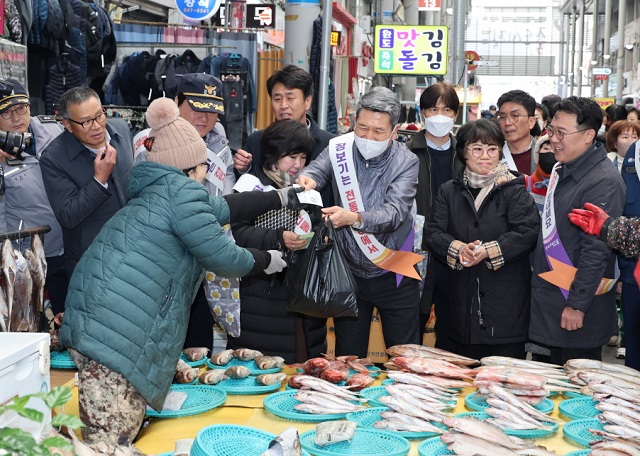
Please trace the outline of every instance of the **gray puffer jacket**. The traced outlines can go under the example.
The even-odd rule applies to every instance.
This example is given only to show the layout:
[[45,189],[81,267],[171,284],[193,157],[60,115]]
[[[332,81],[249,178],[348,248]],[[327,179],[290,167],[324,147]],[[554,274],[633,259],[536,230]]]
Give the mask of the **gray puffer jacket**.
[[[354,159],[357,177],[365,208],[361,213],[362,225],[360,231],[373,234],[388,249],[399,250],[407,238],[413,226],[413,219],[410,215],[417,187],[419,160],[404,144],[393,141],[391,147],[381,155],[371,160],[365,160],[357,150],[353,137],[353,132],[331,140],[353,142]],[[357,244],[350,228],[345,227],[337,230],[337,235],[346,258],[354,275],[364,278],[376,277],[386,272],[368,260]],[[318,190],[333,182],[333,171],[328,146],[322,153],[307,166],[301,174],[310,177],[316,182]],[[336,191],[336,204],[345,207]]]

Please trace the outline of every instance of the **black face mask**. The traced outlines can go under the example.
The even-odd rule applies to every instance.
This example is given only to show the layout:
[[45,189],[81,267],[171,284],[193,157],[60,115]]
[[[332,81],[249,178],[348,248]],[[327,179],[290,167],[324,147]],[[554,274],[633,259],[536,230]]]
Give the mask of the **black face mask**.
[[540,153],[538,159],[538,163],[543,172],[547,174],[551,173],[552,169],[556,162],[555,156],[553,152],[548,152],[546,153]]

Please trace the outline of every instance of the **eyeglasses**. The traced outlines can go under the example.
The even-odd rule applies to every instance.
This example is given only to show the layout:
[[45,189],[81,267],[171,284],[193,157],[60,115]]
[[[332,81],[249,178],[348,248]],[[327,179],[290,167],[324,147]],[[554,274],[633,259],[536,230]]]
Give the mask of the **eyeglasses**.
[[470,151],[473,157],[479,158],[486,152],[489,157],[492,158],[498,156],[500,152],[500,148],[496,146],[489,146],[485,148],[480,146],[473,146],[466,149],[466,150]]
[[15,113],[20,116],[26,114],[27,110],[30,105],[28,104],[20,104],[22,105],[18,105],[15,109],[8,110],[0,114],[0,116],[4,119],[11,119],[14,113]]
[[513,113],[509,114],[499,114],[495,117],[499,123],[505,123],[507,119],[510,119],[512,123],[517,123],[521,117],[531,117],[533,116],[524,115],[517,113]]
[[88,129],[92,127],[95,121],[96,122],[100,123],[102,122],[106,119],[106,115],[104,111],[100,113],[100,114],[93,118],[82,122],[76,121],[70,118],[66,118],[66,120],[82,126],[84,129]]
[[547,134],[548,134],[549,138],[556,136],[558,140],[563,140],[565,136],[585,131],[587,129],[582,129],[575,131],[566,133],[555,128],[551,126],[548,126],[546,130]]

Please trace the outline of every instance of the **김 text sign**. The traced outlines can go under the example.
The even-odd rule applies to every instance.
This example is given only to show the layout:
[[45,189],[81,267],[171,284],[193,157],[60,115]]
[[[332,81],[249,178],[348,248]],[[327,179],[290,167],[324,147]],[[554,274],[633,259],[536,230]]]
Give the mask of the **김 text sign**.
[[444,75],[447,71],[447,47],[448,29],[444,26],[380,25],[376,25],[375,32],[374,72],[378,73],[420,75]]
[[216,14],[220,7],[221,0],[175,0],[175,3],[178,10],[184,17],[190,20],[197,21],[204,20],[209,18]]

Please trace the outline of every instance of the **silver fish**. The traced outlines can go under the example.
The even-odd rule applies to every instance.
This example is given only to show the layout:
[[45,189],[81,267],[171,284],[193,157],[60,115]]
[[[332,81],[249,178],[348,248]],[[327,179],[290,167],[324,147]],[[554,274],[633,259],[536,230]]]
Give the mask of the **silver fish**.
[[454,454],[465,456],[473,456],[477,455],[490,456],[508,456],[517,454],[510,449],[482,438],[464,433],[449,433],[442,434],[441,439]]
[[180,358],[179,357],[176,368],[176,372],[187,369],[190,369],[191,367],[190,365]]
[[426,421],[433,421],[440,422],[446,419],[441,412],[435,411],[437,410],[428,411],[424,409],[397,397],[391,396],[380,396],[377,400],[389,408],[395,411],[422,419]]
[[29,331],[34,333],[37,329],[38,319],[42,311],[44,298],[45,274],[42,264],[36,254],[31,249],[25,249],[24,256],[27,262],[33,283],[29,316]]
[[640,383],[640,372],[632,368],[627,366],[609,363],[596,360],[584,359],[570,359],[565,364],[565,370],[568,372],[578,370],[583,370],[587,369],[626,374],[637,378]]
[[556,419],[552,418],[536,409],[536,408],[518,399],[516,396],[505,389],[497,385],[493,385],[488,387],[493,396],[505,401],[540,421],[558,422]]
[[213,369],[205,371],[198,376],[199,382],[203,384],[214,385],[228,378],[225,374],[225,371],[221,369]]
[[29,331],[32,311],[30,304],[32,296],[32,292],[33,284],[27,261],[19,250],[14,250],[14,255],[16,267],[16,279],[14,285],[13,307],[11,317],[11,331],[24,332]]
[[591,443],[592,450],[597,449],[609,450],[622,452],[631,456],[640,456],[640,449],[630,444],[617,441],[613,441],[599,440]]
[[[31,237],[30,249],[34,254],[36,258],[40,263],[42,268],[43,276],[46,278],[48,267],[46,256],[43,244],[40,236],[37,234]],[[43,308],[42,306],[37,309],[39,313],[43,313]],[[44,305],[44,298],[41,304]]]
[[309,375],[298,375],[293,377],[295,377],[297,382],[301,387],[305,387],[317,391],[329,393],[335,396],[349,400],[355,400],[363,402],[367,402],[367,399],[360,398],[358,394],[347,389],[333,384],[325,380],[313,377]]
[[246,348],[241,348],[233,351],[233,357],[242,361],[249,361],[253,360],[257,357],[263,354],[259,351]]
[[3,284],[6,294],[6,300],[8,312],[8,317],[6,323],[7,330],[12,332],[11,321],[11,317],[13,313],[13,308],[14,288],[17,272],[17,266],[15,262],[14,251],[11,241],[5,240],[2,245],[2,260]]
[[509,437],[502,429],[489,423],[474,418],[458,417],[453,418],[447,418],[443,420],[443,424],[453,429],[465,434],[476,436],[480,439],[495,443],[503,447],[511,449],[520,449],[528,445],[524,440],[513,437]]
[[192,348],[187,348],[183,350],[184,355],[192,362],[200,361],[208,354],[209,350],[207,347],[190,347]]
[[228,364],[233,358],[233,354],[234,350],[228,349],[230,350],[225,350],[211,356],[210,361],[213,364],[221,366]]
[[230,378],[236,379],[240,379],[247,378],[250,374],[250,370],[244,366],[233,366],[228,368],[224,371],[226,375]]
[[7,305],[6,295],[5,294],[4,287],[0,287],[0,332],[7,332],[8,330],[9,313],[9,309]]
[[265,386],[280,383],[286,378],[286,374],[282,373],[275,373],[271,374],[261,374],[256,376],[255,380],[257,384]]
[[333,410],[338,409],[348,411],[353,411],[362,410],[363,407],[343,399],[330,394],[315,391],[305,390],[299,390],[294,397],[297,400],[303,403],[311,404],[323,407],[327,407]]
[[[445,431],[428,421],[413,416],[398,412],[392,411],[384,411],[379,414],[384,420],[379,421],[374,424],[375,427],[383,429],[412,432],[431,432],[440,434]],[[382,421],[386,421],[386,423],[378,425]]]
[[359,410],[364,409],[364,407],[357,408],[349,407],[343,407],[331,404],[320,405],[308,403],[299,403],[294,406],[294,410],[302,411],[311,414],[335,414],[348,413]]

